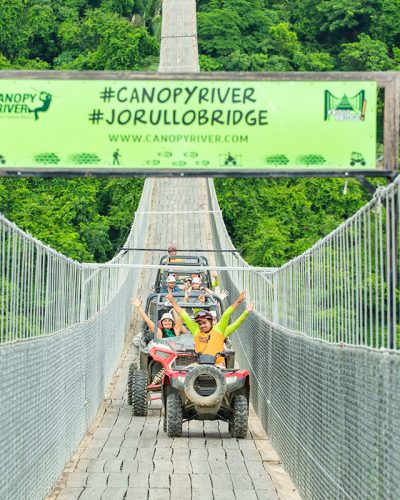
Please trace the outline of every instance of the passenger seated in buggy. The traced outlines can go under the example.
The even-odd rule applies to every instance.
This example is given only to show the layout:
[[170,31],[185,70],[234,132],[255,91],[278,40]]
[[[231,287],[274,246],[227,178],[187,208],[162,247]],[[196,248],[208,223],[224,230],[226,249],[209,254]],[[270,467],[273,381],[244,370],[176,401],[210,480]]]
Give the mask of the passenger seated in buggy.
[[166,279],[166,283],[163,287],[161,291],[163,293],[167,293],[171,291],[173,293],[178,293],[182,290],[176,285],[176,278],[173,274],[169,274]]
[[[184,291],[191,295],[197,296],[201,297],[204,293],[212,296],[215,292],[202,284],[201,276],[197,275],[191,279],[191,286],[185,286]],[[226,289],[219,293],[219,289],[217,295],[219,295],[220,300],[224,300],[229,294],[229,293]],[[186,280],[185,283],[186,285]]]
[[[179,316],[176,321],[172,314],[167,312],[163,314],[159,322],[157,329],[157,338],[166,338],[178,336],[180,335],[182,330],[183,321]],[[141,301],[137,298],[133,298],[131,301],[133,305],[137,308],[140,314],[150,330],[151,331],[155,331],[155,324],[149,317],[146,313],[141,304]]]
[[[213,325],[213,317],[210,311],[206,310],[201,310],[196,313],[193,321],[190,317],[187,312],[178,305],[170,292],[167,297],[175,311],[183,320],[194,338],[196,352],[202,354],[208,354],[214,356],[224,351],[224,343],[226,336],[226,331],[229,319],[231,315],[240,303],[246,298],[245,291],[243,291],[236,300],[223,314],[219,322]],[[216,358],[216,364],[225,368],[225,362],[222,356]],[[248,313],[253,309],[253,305],[249,303]]]

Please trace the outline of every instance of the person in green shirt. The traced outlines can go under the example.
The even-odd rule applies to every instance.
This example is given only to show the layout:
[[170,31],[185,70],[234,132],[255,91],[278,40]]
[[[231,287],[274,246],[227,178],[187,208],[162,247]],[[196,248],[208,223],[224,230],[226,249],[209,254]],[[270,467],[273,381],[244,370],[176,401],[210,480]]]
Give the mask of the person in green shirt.
[[[252,302],[247,304],[244,312],[233,322],[226,327],[225,334],[225,338],[226,338],[232,334],[237,328],[239,328],[246,318],[247,318],[248,314],[254,310],[254,302]],[[216,311],[211,311],[211,313],[213,317],[213,325],[217,323]]]
[[[228,307],[221,317],[220,321],[213,325],[213,319],[210,311],[204,310],[198,311],[195,315],[194,320],[189,316],[187,312],[178,305],[170,292],[167,297],[175,311],[183,320],[194,338],[196,352],[202,354],[208,354],[214,356],[218,353],[224,351],[224,343],[226,336],[226,331],[229,319],[231,315],[240,303],[246,298],[245,291],[242,292],[232,305]],[[220,356],[216,361],[217,365],[225,366],[225,360]],[[247,314],[242,320],[243,322]]]

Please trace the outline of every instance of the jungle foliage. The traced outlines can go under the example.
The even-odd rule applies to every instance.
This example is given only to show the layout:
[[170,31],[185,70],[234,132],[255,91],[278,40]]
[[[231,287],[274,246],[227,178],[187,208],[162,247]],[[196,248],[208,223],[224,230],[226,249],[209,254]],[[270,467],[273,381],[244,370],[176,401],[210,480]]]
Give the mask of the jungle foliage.
[[161,0],[0,0],[0,69],[19,69],[92,70],[148,70],[157,68],[159,51],[160,9]]
[[[158,64],[159,48],[160,12],[161,0],[0,0],[0,69],[41,70],[155,70]],[[104,261],[110,259],[124,242],[133,219],[133,213],[139,202],[143,181],[134,179],[109,180],[89,179],[10,179],[0,179],[0,212],[26,231],[69,257],[82,261]]]
[[[262,71],[395,70],[400,69],[400,0],[198,0],[198,34],[202,71]],[[0,69],[111,70],[155,70],[158,62],[161,0],[0,0]],[[344,180],[237,180],[229,179],[216,181],[217,190],[228,228],[236,245],[243,250],[245,258],[254,264],[277,266],[304,250],[356,211],[369,197],[357,182],[349,181],[348,193],[344,194]],[[16,179],[0,179],[0,212],[44,242],[71,257],[80,260],[108,260],[124,241],[140,196],[142,181],[82,179],[78,180]]]
[[250,264],[262,266],[279,266],[306,250],[323,237],[335,229],[369,200],[370,196],[356,180],[345,181],[340,179],[281,179],[277,180],[265,179],[217,179],[215,183],[219,202],[228,231],[235,245]]
[[316,71],[343,70],[356,71],[383,71],[400,69],[400,0],[198,0],[198,30],[202,69],[206,71]]
[[21,228],[55,249],[72,258],[81,261],[106,261],[112,258],[125,241],[134,217],[134,210],[138,205],[144,181],[136,179],[21,179],[7,178],[0,180],[0,212]]
[[[400,69],[400,0],[198,0],[198,32],[201,67],[203,71],[383,71]],[[241,249],[246,260],[255,265],[278,266],[305,250],[359,209],[370,197],[356,181],[349,181],[347,191],[344,181],[336,179],[291,180],[229,179],[216,181],[217,193],[227,227],[235,245]],[[382,127],[378,120],[378,143],[382,138]],[[381,100],[378,113],[383,113]]]

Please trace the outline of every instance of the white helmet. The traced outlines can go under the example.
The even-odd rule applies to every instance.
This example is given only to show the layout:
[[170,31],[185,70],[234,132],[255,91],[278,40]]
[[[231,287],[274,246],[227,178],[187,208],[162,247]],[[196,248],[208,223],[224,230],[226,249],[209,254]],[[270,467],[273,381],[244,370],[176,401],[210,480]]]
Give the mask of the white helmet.
[[175,283],[176,281],[176,279],[174,275],[168,275],[167,279],[166,277],[166,282],[169,283]]
[[193,284],[201,284],[201,278],[197,277],[194,277],[192,281]]
[[170,319],[173,323],[174,322],[174,318],[172,314],[170,313],[164,313],[161,318],[160,321],[161,322],[166,319]]

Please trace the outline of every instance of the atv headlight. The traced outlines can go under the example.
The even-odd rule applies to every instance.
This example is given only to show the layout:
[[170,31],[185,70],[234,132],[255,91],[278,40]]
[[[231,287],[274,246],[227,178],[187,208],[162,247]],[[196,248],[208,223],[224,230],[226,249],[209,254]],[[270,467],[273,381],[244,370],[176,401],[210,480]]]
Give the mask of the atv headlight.
[[230,376],[232,377],[228,377],[225,379],[227,384],[232,384],[236,383],[237,379],[237,376]]
[[179,383],[184,384],[185,380],[185,376],[178,376],[177,379]]

